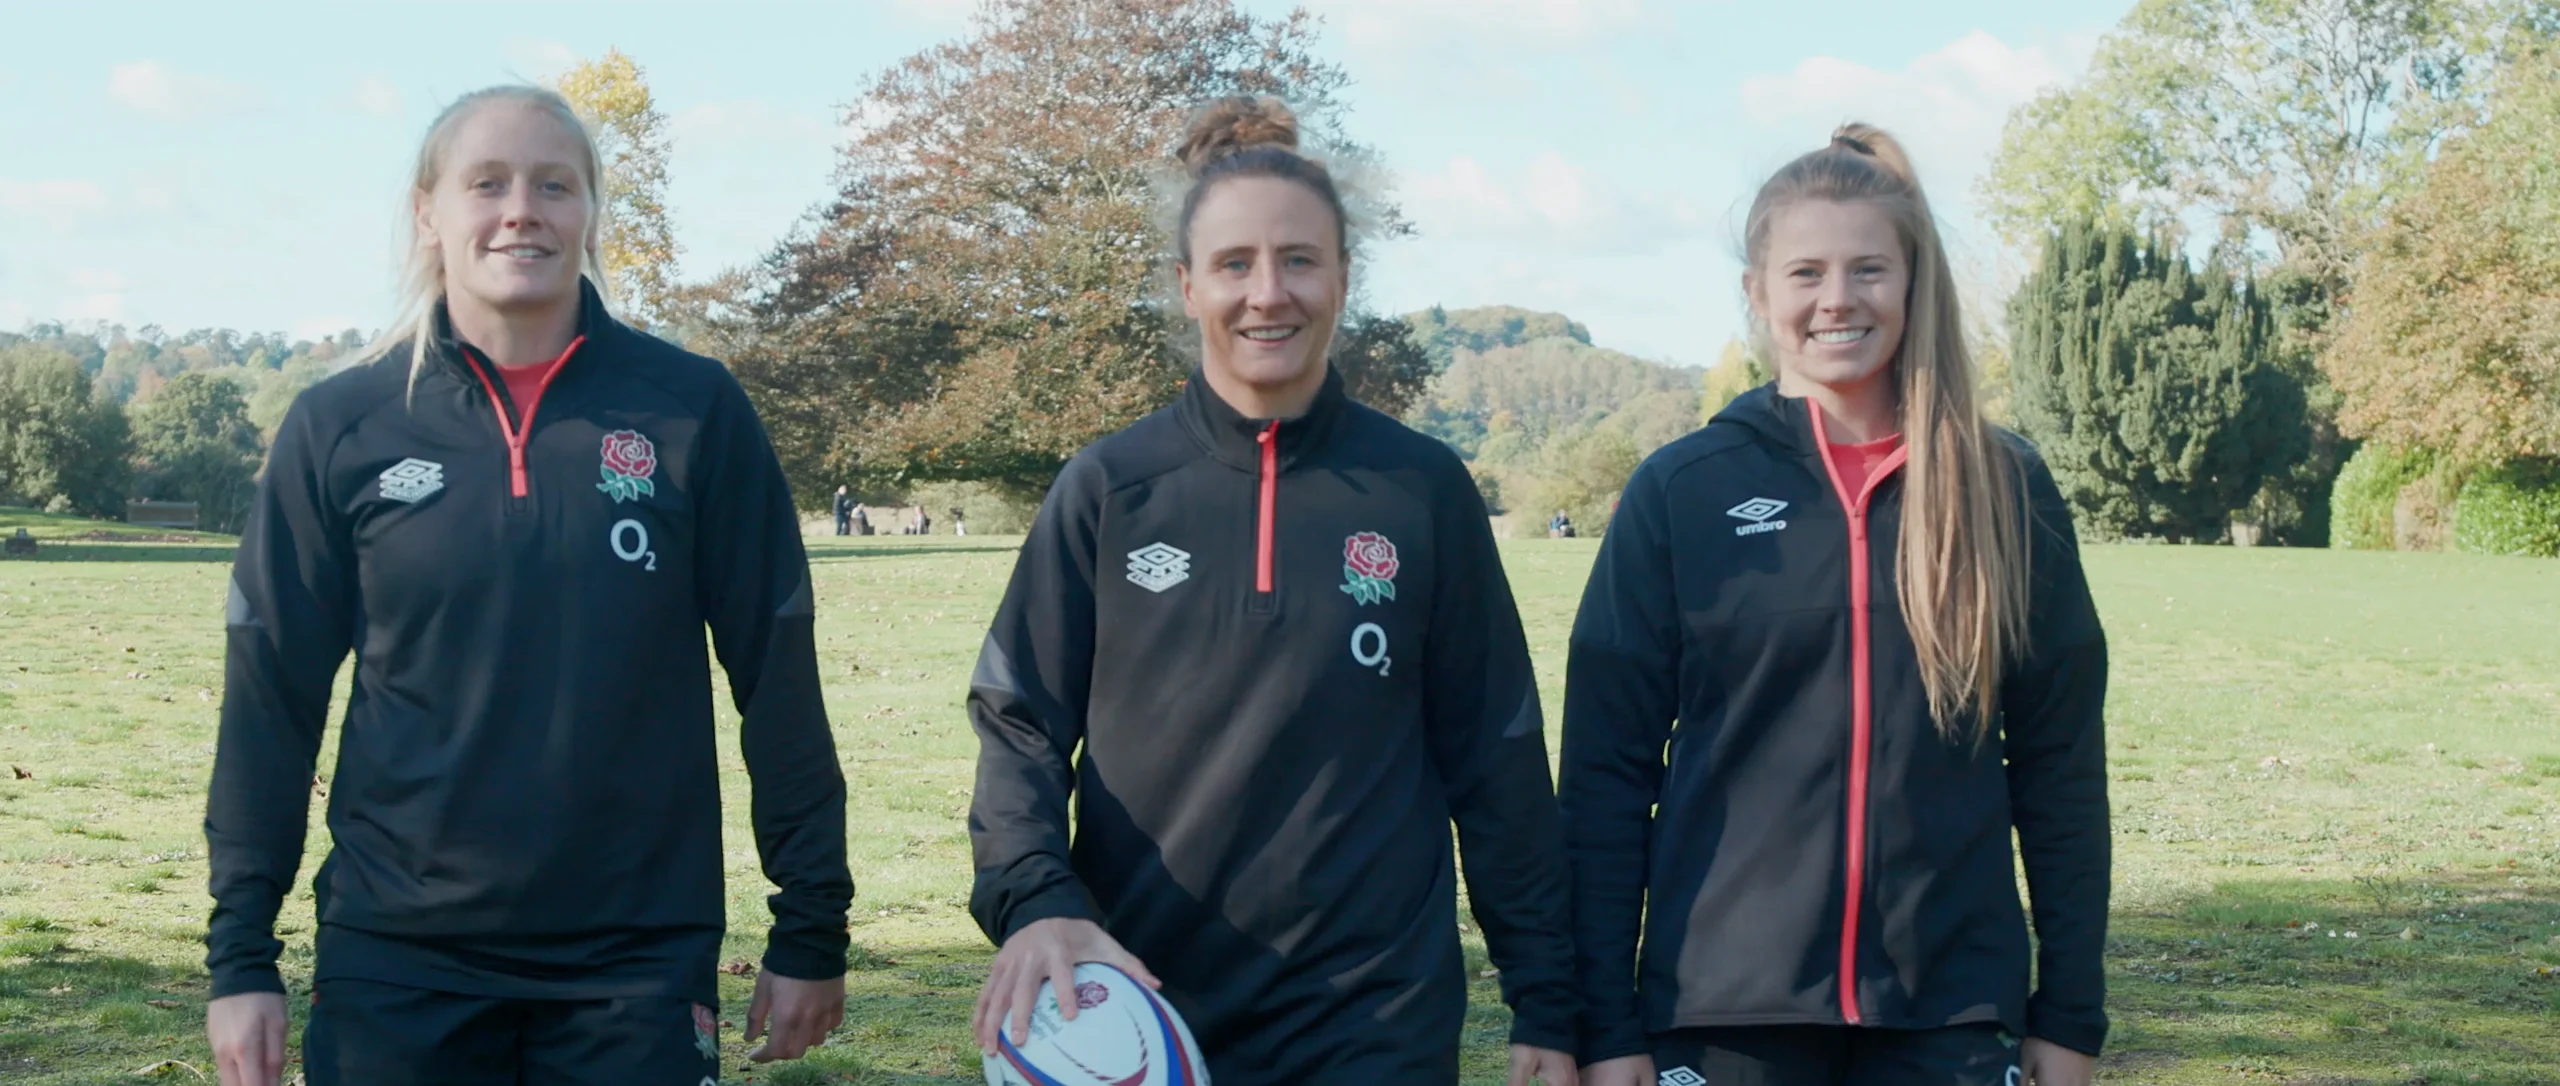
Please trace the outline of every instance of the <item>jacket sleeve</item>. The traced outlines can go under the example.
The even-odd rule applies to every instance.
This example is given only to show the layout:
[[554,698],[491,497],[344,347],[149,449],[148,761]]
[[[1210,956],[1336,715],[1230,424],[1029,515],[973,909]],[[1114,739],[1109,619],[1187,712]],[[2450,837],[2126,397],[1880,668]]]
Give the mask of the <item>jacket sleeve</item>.
[[1572,876],[1574,939],[1585,1006],[1579,1058],[1588,1063],[1645,1053],[1648,1043],[1637,999],[1636,966],[1645,909],[1652,820],[1664,773],[1666,745],[1678,712],[1677,680],[1682,650],[1664,504],[1652,471],[1638,470],[1607,527],[1571,634],[1559,793]]
[[224,693],[205,823],[213,900],[206,960],[214,999],[245,992],[284,992],[276,964],[283,945],[274,935],[274,922],[303,857],[314,771],[333,681],[352,644],[355,591],[350,535],[328,489],[326,449],[305,396],[281,425],[238,548],[228,594]]
[[1580,999],[1572,980],[1569,889],[1547,753],[1542,710],[1527,642],[1481,497],[1453,459],[1455,481],[1435,503],[1437,547],[1433,603],[1426,646],[1426,713],[1430,747],[1457,829],[1472,910],[1500,976],[1503,999],[1513,1010],[1512,1043],[1572,1052]]
[[767,899],[773,918],[763,965],[766,970],[795,979],[823,980],[843,975],[849,938],[847,913],[854,890],[846,855],[845,785],[825,709],[815,654],[813,594],[795,506],[778,459],[744,391],[724,380],[705,423],[699,467],[695,576],[697,600],[742,719],[740,746],[752,782],[751,819],[764,874],[779,890]]
[[1098,911],[1069,864],[1069,806],[1074,781],[1073,758],[1083,735],[1095,639],[1096,539],[1105,486],[1099,464],[1079,456],[1061,474],[1036,517],[976,665],[966,706],[981,750],[969,818],[975,873],[970,909],[985,935],[1000,946],[1021,928],[1039,920],[1063,917],[1098,919]]
[[2106,643],[2080,562],[2069,511],[2044,464],[2029,457],[2027,476],[2032,564],[2029,653],[2003,684],[2003,724],[2009,791],[2038,945],[2037,986],[2026,1009],[2029,1034],[2090,1055],[2099,1054],[2109,1027],[2104,1002],[2103,952],[2110,896],[2111,858],[2110,817],[2106,788],[2103,714],[2108,666]]

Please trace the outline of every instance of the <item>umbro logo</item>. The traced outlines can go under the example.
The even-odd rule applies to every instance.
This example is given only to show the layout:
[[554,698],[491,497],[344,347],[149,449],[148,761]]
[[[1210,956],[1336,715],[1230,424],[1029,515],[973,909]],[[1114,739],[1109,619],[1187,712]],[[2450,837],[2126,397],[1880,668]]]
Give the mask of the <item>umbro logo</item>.
[[1153,593],[1160,593],[1188,579],[1191,554],[1161,542],[1157,542],[1129,553],[1127,580]]
[[1728,515],[1751,523],[1735,528],[1735,535],[1740,536],[1778,531],[1787,527],[1787,521],[1772,519],[1789,507],[1788,502],[1762,497],[1755,497],[1728,509]]
[[443,488],[442,467],[439,463],[409,457],[380,474],[380,492],[385,499],[414,504]]
[[1707,1080],[1695,1070],[1682,1066],[1675,1066],[1659,1073],[1656,1086],[1706,1086]]

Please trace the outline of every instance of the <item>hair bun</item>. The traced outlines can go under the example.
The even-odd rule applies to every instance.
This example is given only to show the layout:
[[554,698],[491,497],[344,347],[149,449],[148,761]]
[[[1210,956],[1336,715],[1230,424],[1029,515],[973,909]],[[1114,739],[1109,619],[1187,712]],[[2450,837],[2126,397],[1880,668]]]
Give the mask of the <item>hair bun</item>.
[[1869,124],[1853,122],[1838,127],[1832,135],[1831,146],[1875,160],[1883,168],[1906,184],[1917,186],[1916,172],[1900,142],[1880,128]]
[[1299,144],[1299,126],[1295,114],[1277,98],[1234,96],[1214,100],[1200,109],[1190,122],[1179,151],[1180,160],[1192,175],[1197,176],[1205,167],[1231,155],[1259,146],[1276,146],[1295,151]]

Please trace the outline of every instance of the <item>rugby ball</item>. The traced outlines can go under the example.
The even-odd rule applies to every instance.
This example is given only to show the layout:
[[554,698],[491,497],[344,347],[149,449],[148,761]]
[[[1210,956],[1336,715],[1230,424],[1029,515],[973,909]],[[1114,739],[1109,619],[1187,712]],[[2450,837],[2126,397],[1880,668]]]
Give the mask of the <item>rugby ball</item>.
[[1196,1042],[1178,1014],[1159,995],[1117,968],[1099,963],[1078,964],[1074,976],[1078,1015],[1070,1022],[1061,1014],[1054,984],[1043,984],[1029,1025],[1027,1042],[1016,1047],[1009,1026],[999,1034],[999,1051],[984,1061],[988,1086],[1206,1086],[1210,1081]]

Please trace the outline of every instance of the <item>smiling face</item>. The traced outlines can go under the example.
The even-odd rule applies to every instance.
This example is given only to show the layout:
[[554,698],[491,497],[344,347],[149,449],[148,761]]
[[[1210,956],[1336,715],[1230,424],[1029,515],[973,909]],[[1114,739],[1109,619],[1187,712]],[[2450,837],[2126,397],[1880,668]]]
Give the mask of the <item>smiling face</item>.
[[1804,200],[1774,211],[1763,251],[1744,279],[1753,313],[1768,326],[1779,366],[1782,392],[1798,395],[1809,384],[1844,393],[1862,389],[1879,378],[1888,378],[1902,341],[1911,273],[1905,247],[1888,212],[1874,203]]
[[[1220,181],[1200,199],[1190,225],[1190,250],[1179,270],[1185,310],[1201,327],[1203,362],[1215,386],[1231,385],[1250,390],[1259,403],[1304,406],[1324,380],[1326,352],[1347,297],[1348,269],[1339,244],[1334,213],[1321,196],[1295,181],[1269,177],[1238,177]],[[1261,417],[1261,413],[1237,403],[1238,410]]]
[[447,300],[455,307],[505,314],[576,305],[585,249],[594,220],[592,179],[586,174],[587,151],[580,139],[546,111],[531,103],[500,100],[483,104],[458,120],[432,188],[414,195],[418,244],[440,250]]

